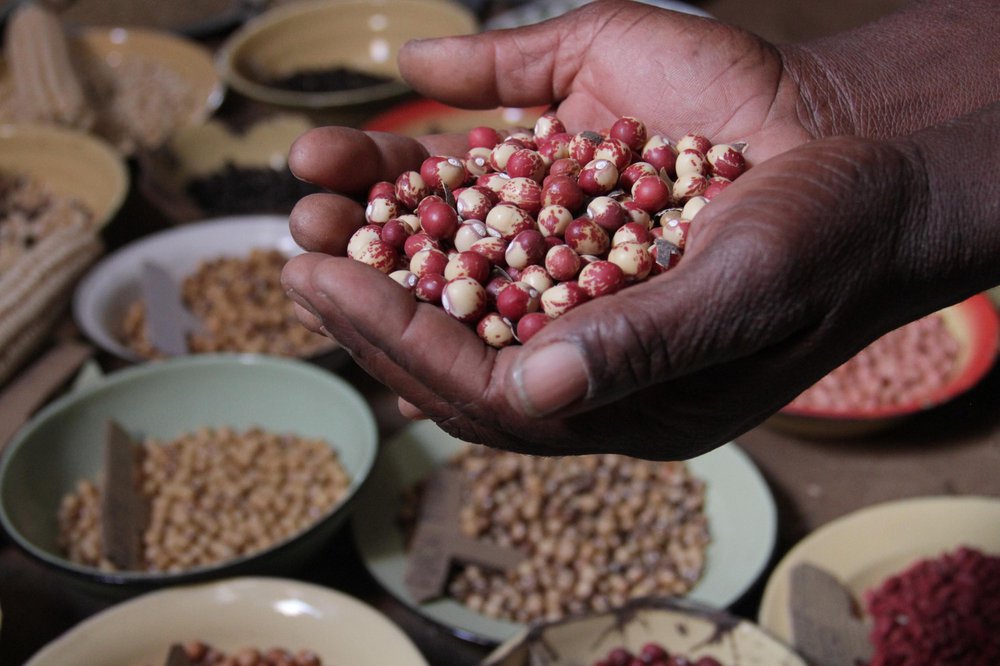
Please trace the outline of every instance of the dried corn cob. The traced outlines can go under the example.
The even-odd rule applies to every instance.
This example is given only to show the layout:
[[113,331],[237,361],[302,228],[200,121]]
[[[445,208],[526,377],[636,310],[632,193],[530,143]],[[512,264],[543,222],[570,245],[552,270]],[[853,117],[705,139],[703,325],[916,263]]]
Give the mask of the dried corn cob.
[[21,330],[12,340],[0,348],[0,387],[13,376],[16,371],[30,359],[32,354],[44,343],[49,332],[65,315],[65,311],[71,296],[67,293],[57,300],[49,304],[43,314]]
[[11,18],[6,34],[5,47],[7,63],[11,72],[19,115],[25,120],[54,123],[88,130],[94,123],[94,114],[88,102],[80,79],[73,67],[68,43],[60,19],[53,13],[31,2],[20,5]]
[[19,340],[25,329],[37,320],[45,318],[55,306],[63,302],[80,274],[100,255],[102,248],[99,238],[91,232],[84,232],[77,229],[64,229],[45,239],[0,279],[0,350],[5,349]]

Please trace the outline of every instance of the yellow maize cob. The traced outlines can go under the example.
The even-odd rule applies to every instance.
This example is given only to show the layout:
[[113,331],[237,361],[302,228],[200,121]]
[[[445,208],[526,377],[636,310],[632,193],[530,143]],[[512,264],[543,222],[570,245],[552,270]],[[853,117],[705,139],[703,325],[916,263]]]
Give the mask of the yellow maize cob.
[[60,19],[52,12],[33,3],[24,3],[15,11],[8,24],[5,43],[6,58],[11,74],[18,111],[23,120],[53,123],[87,130],[94,123],[94,114],[88,102],[80,79],[72,64],[68,42]]

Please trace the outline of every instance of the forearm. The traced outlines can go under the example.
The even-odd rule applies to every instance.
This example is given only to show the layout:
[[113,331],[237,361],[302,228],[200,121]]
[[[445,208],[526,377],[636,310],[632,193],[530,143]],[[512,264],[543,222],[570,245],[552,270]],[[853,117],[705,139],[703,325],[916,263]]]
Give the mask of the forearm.
[[919,186],[912,187],[913,196],[909,197],[909,214],[917,223],[906,226],[906,238],[899,244],[907,254],[905,282],[915,285],[915,298],[923,299],[927,305],[941,305],[1000,284],[1000,136],[1000,101],[965,116],[894,141],[909,157],[920,180]]
[[874,137],[900,136],[969,112],[1000,99],[1000,42],[995,33],[1000,21],[1000,3],[995,0],[918,0],[900,11],[858,29],[813,42],[780,47],[787,70],[802,92],[803,103],[800,114],[818,137],[847,134]]

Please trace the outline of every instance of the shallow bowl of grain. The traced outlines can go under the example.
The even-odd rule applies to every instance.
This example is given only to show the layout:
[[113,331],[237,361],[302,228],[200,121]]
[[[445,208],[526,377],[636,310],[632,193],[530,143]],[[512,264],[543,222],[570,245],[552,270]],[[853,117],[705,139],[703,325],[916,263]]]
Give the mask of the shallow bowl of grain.
[[111,146],[101,140],[82,132],[49,125],[25,124],[0,125],[0,171],[14,175],[25,175],[37,180],[55,193],[77,199],[91,212],[94,227],[100,228],[111,219],[123,203],[129,188],[129,175],[124,162]]
[[539,662],[555,666],[575,666],[580,664],[609,663],[608,654],[614,649],[624,649],[642,663],[648,662],[638,657],[644,646],[654,642],[676,659],[669,662],[703,666],[718,664],[725,666],[806,666],[805,661],[786,645],[773,637],[752,622],[712,608],[679,600],[657,597],[648,597],[631,601],[625,606],[607,612],[587,614],[539,624],[526,629],[500,646],[484,660],[483,666],[530,666]]
[[[184,294],[200,301],[196,311],[208,310],[207,318],[213,317],[211,307],[226,299],[236,301],[229,313],[205,324],[202,333],[191,332],[191,354],[212,351],[268,353],[320,361],[329,368],[347,357],[334,341],[308,331],[296,319],[291,305],[279,283],[281,266],[284,260],[301,252],[291,236],[286,215],[247,215],[216,218],[151,234],[111,253],[92,268],[78,284],[73,297],[74,318],[87,337],[102,349],[126,361],[139,362],[150,359],[156,351],[138,331],[146,328],[145,319],[137,327],[135,307],[145,308],[142,278],[144,265],[149,261],[161,267]],[[209,267],[224,260],[232,261],[230,269]],[[213,343],[210,336],[221,328],[226,335]],[[267,261],[251,260],[254,252],[268,256]],[[264,322],[276,313],[281,315],[277,321]],[[198,287],[212,281],[212,289]],[[223,294],[210,300],[210,292]],[[183,286],[188,280],[194,281],[187,289]],[[268,323],[255,330],[254,324]]]
[[[247,23],[226,42],[216,62],[223,78],[235,91],[258,101],[279,106],[307,109],[323,109],[367,103],[396,96],[408,90],[398,71],[395,58],[401,46],[410,39],[474,33],[478,29],[475,17],[459,3],[448,0],[396,0],[389,2],[366,0],[348,0],[337,2],[297,2],[274,8]],[[289,77],[306,72],[319,72],[340,67],[367,77],[360,83],[349,88],[333,89],[329,87],[312,90],[293,89],[280,83]]]
[[[799,436],[814,438],[838,438],[866,436],[892,427],[907,419],[945,404],[972,390],[992,369],[1000,352],[1000,317],[994,304],[985,294],[979,294],[927,316],[928,321],[939,319],[953,349],[948,368],[941,381],[922,390],[914,390],[907,399],[895,400],[893,395],[886,396],[882,403],[869,405],[849,404],[843,406],[818,404],[816,400],[792,402],[770,418],[767,423],[770,427]],[[910,366],[918,367],[922,356],[927,357],[931,350],[910,348],[899,360],[900,374]],[[854,375],[841,383],[838,392],[847,392],[858,378]],[[941,344],[945,341],[933,339],[932,343]],[[899,388],[896,383],[885,390]],[[901,329],[889,335],[901,333]]]
[[[119,597],[170,584],[238,575],[291,574],[320,552],[353,508],[355,495],[368,476],[375,458],[377,437],[376,423],[366,402],[349,384],[332,374],[302,362],[247,355],[213,355],[175,359],[122,370],[64,396],[36,415],[13,439],[0,458],[0,523],[16,544],[32,556],[94,593]],[[153,438],[164,442],[205,427],[245,432],[255,427],[288,439],[309,438],[321,449],[328,445],[347,480],[337,483],[334,503],[325,502],[309,524],[283,538],[261,541],[252,549],[208,563],[154,570],[147,561],[130,569],[70,560],[58,519],[66,496],[76,491],[83,479],[102,487],[107,422],[114,419],[135,443]],[[233,527],[226,527],[222,508],[215,527],[203,527],[200,522],[183,526],[188,542],[226,542]],[[264,479],[259,470],[220,462],[217,454],[207,469],[191,477]],[[213,492],[225,507],[256,501],[230,483],[219,480],[194,493]],[[309,494],[317,485],[300,480],[298,468],[288,466],[284,487],[298,486]],[[151,474],[144,464],[142,480],[177,473],[166,464]],[[145,532],[137,520],[146,548],[155,518],[155,504]],[[309,500],[306,507],[320,505]]]
[[181,128],[158,150],[139,154],[140,174],[138,185],[145,196],[174,223],[180,224],[226,215],[274,213],[289,214],[298,198],[320,190],[297,179],[288,171],[287,156],[292,142],[315,125],[303,114],[272,114],[238,130],[216,119]]
[[[222,104],[225,90],[209,51],[198,43],[166,31],[139,28],[89,27],[68,37],[67,42],[74,69],[94,116],[84,129],[112,144],[124,154],[131,155],[141,149],[153,149],[163,144],[179,127],[204,122]],[[32,112],[19,105],[11,63],[4,59],[0,64],[0,123],[32,122]],[[9,58],[25,57],[15,51]]]

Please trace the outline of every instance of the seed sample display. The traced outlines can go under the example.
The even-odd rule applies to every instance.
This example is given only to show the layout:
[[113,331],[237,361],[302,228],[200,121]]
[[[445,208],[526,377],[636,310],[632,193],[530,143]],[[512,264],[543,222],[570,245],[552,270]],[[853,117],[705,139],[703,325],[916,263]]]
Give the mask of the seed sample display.
[[614,648],[602,659],[594,662],[592,666],[726,666],[713,657],[703,657],[696,659],[692,659],[680,654],[672,653],[659,643],[655,642],[648,642],[636,654],[623,647]]
[[801,394],[790,403],[790,407],[841,412],[914,404],[927,399],[943,387],[953,377],[959,352],[959,343],[948,329],[942,315],[931,315],[894,330],[880,338]]
[[517,129],[505,133],[485,126],[467,133],[468,151],[462,156],[437,155],[426,158],[418,170],[404,172],[393,182],[378,182],[369,191],[365,225],[351,237],[346,255],[385,273],[420,300],[441,306],[447,313],[473,328],[486,343],[496,348],[527,341],[549,321],[587,301],[609,295],[675,267],[683,255],[690,226],[697,213],[747,169],[742,144],[713,143],[704,136],[689,133],[675,142],[659,134],[650,135],[642,122],[632,117],[620,117],[605,134],[587,131],[571,134],[555,114],[544,114],[531,130]]
[[192,641],[184,644],[175,644],[171,649],[166,666],[177,666],[181,664],[192,666],[323,666],[323,660],[312,650],[302,649],[295,651],[280,647],[262,649],[254,647],[245,647],[229,654],[203,641]]
[[[290,356],[309,356],[333,348],[330,340],[305,329],[296,318],[292,301],[288,299],[280,282],[281,271],[288,258],[280,251],[272,249],[255,249],[246,257],[222,257],[203,262],[181,285],[182,298],[186,308],[201,321],[202,330],[189,335],[188,344],[191,353],[232,352],[257,353]],[[130,306],[124,318],[122,337],[127,346],[144,358],[155,358],[162,355],[151,343],[146,322],[145,303],[139,300]]]
[[682,462],[647,462],[616,455],[546,458],[507,453],[484,447],[470,447],[449,464],[463,473],[466,493],[460,513],[460,529],[466,536],[522,551],[527,557],[511,571],[497,571],[474,565],[461,566],[447,587],[449,594],[476,612],[521,623],[558,619],[570,614],[605,610],[622,605],[631,598],[653,595],[684,596],[701,577],[710,536],[704,508],[704,484]]
[[93,214],[83,203],[74,198],[60,195],[52,191],[42,182],[31,176],[0,171],[0,275],[4,274],[32,249],[58,231],[71,229],[86,230],[93,225]]
[[[333,449],[323,440],[269,432],[257,427],[242,432],[228,427],[212,428],[205,427],[168,441],[150,438],[143,442],[141,460],[141,489],[149,504],[149,520],[142,537],[143,570],[174,572],[205,566],[258,552],[300,533],[331,512],[351,482]],[[58,511],[60,543],[72,561],[109,570],[116,568],[105,556],[101,524],[101,483],[82,479],[75,490],[64,497]]]
[[268,85],[286,90],[309,93],[317,93],[353,90],[364,88],[391,82],[392,78],[341,66],[324,69],[312,69],[296,71],[286,76],[278,78],[257,77]]
[[294,177],[284,164],[280,168],[240,166],[229,161],[219,170],[192,179],[186,183],[186,192],[197,204],[207,217],[248,213],[289,213],[298,201],[305,196],[321,190]]
[[919,561],[865,593],[866,612],[873,618],[871,637],[875,652],[868,666],[986,666],[1000,663],[1000,557],[966,547],[940,556]]

